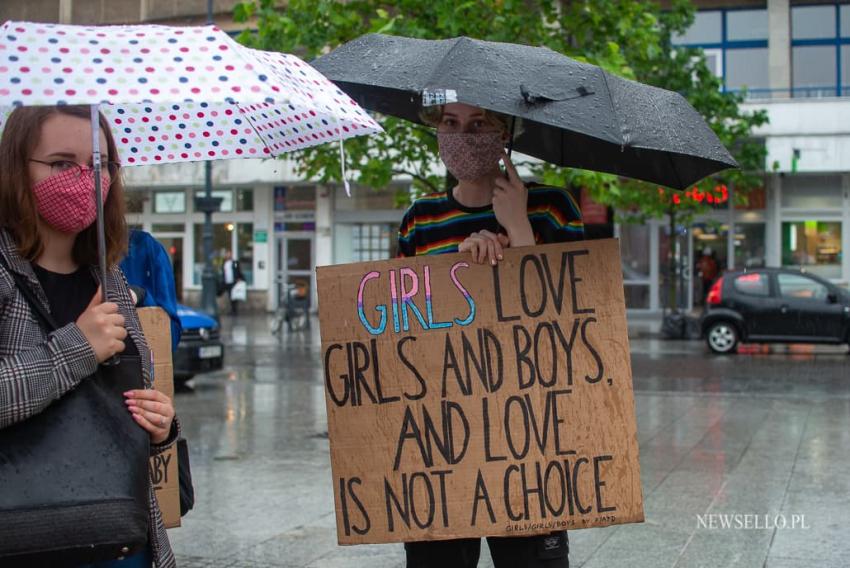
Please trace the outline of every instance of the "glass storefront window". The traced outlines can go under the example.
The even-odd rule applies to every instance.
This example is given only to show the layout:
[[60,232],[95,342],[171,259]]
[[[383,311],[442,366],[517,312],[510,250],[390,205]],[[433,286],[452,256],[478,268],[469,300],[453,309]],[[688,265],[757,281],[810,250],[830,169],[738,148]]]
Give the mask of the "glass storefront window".
[[735,265],[736,269],[764,267],[766,263],[765,254],[765,225],[762,223],[735,223]]
[[[233,224],[213,223],[213,264],[217,275],[221,268],[225,251],[231,249],[232,243],[232,236]],[[193,285],[201,285],[201,278],[204,266],[203,245],[203,223],[194,224],[194,244],[193,267]]]
[[312,239],[308,238],[289,238],[287,241],[287,255],[286,260],[287,266],[287,270],[293,271],[304,270],[308,271],[311,269],[312,255]]
[[793,86],[796,95],[800,95],[808,97],[829,96],[835,96],[836,72],[836,48],[832,46],[796,46],[792,48],[792,68]]
[[841,238],[842,227],[840,222],[834,222],[810,220],[811,221],[787,222],[782,222],[782,265],[789,267],[800,267],[826,278],[839,278],[841,274],[842,249]]
[[649,299],[650,300],[650,285],[627,285],[624,286],[625,302],[627,309],[650,309]]
[[744,40],[764,40],[768,38],[768,17],[767,10],[763,9],[759,10],[736,10],[727,12],[727,40],[733,41]]
[[[841,96],[846,96],[850,95],[850,45],[843,45],[840,47],[841,53]],[[848,10],[848,14],[850,14],[850,10]],[[850,22],[848,22],[848,26],[850,26]]]
[[252,188],[244,188],[236,190],[236,199],[237,211],[253,211],[254,207],[254,199],[253,201],[254,193]]
[[695,14],[695,20],[689,29],[683,34],[674,38],[675,44],[697,44],[720,43],[722,40],[722,12],[718,11],[700,11]]
[[624,224],[619,227],[619,232],[622,268],[624,281],[641,281],[648,280],[650,276],[650,263],[649,236],[650,226],[646,225]]
[[841,37],[850,37],[850,5],[840,5],[840,32]]
[[750,90],[769,88],[768,63],[768,48],[747,48],[743,49],[726,49],[726,87],[730,90],[737,90],[745,87]]
[[240,268],[249,286],[254,285],[253,272],[254,244],[253,241],[253,223],[240,223],[236,225],[237,245],[237,249],[236,256],[238,260]]
[[389,224],[381,223],[375,223],[371,224],[356,224],[352,226],[353,252],[353,261],[357,262],[373,260],[383,260],[391,257],[391,249],[396,233],[395,227]]
[[184,191],[159,191],[154,193],[153,213],[185,213],[186,209],[186,196]]
[[825,5],[821,6],[796,6],[791,8],[792,32],[792,39],[796,40],[801,39],[815,39],[830,38],[835,36],[835,9],[834,5]]

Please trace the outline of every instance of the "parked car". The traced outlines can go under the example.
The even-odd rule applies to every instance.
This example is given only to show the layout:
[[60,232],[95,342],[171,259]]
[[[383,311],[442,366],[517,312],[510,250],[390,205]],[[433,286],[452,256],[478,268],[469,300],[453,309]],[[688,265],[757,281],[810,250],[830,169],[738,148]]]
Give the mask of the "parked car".
[[177,305],[177,313],[183,328],[181,339],[174,354],[173,360],[175,381],[181,384],[196,374],[221,369],[223,365],[223,345],[220,340],[220,328],[215,319],[203,313],[181,304]]
[[850,343],[850,293],[815,275],[799,270],[760,268],[741,272],[729,272],[717,280],[711,287],[706,300],[706,310],[701,320],[701,329],[709,348],[716,353],[733,353],[740,342],[817,343]]

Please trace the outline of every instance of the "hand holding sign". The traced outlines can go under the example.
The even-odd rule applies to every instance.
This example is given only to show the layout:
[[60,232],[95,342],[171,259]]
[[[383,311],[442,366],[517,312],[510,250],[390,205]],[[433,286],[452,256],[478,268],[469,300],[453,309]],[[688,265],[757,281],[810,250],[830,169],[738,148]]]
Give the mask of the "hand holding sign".
[[486,260],[492,265],[503,259],[503,249],[509,246],[510,241],[506,234],[496,234],[486,230],[473,233],[458,246],[459,252],[471,252],[474,263],[483,264]]

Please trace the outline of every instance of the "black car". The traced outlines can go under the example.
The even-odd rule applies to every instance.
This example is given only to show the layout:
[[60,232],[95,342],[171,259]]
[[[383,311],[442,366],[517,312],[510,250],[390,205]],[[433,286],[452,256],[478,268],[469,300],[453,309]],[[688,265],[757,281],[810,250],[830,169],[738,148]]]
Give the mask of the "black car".
[[763,268],[740,272],[728,272],[713,284],[706,299],[706,310],[701,321],[701,329],[709,347],[715,353],[733,353],[740,342],[821,343],[850,343],[850,293],[817,276],[797,270]]
[[223,367],[223,345],[220,339],[220,329],[216,320],[207,315],[182,304],[178,304],[177,314],[180,319],[182,327],[182,334],[173,358],[175,380],[179,385],[198,373],[219,370]]

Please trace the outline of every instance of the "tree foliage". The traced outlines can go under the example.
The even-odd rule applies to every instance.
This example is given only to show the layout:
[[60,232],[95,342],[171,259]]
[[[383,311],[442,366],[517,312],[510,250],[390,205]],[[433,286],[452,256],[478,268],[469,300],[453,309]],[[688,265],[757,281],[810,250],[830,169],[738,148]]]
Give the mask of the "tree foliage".
[[[583,61],[596,64],[615,74],[682,93],[702,115],[742,166],[740,170],[729,170],[701,183],[699,191],[712,192],[718,183],[734,184],[736,197],[741,201],[750,189],[760,185],[764,159],[763,145],[751,137],[753,128],[766,122],[765,113],[744,113],[740,107],[744,95],[722,92],[720,80],[711,73],[700,50],[673,47],[672,38],[693,23],[694,9],[689,0],[672,0],[664,10],[655,2],[632,0],[505,0],[474,1],[440,0],[354,0],[343,2],[328,0],[287,0],[285,9],[273,0],[249,0],[237,5],[233,16],[240,22],[256,22],[237,39],[250,47],[295,53],[309,60],[365,33],[378,32],[425,39],[440,39],[461,36],[547,47]],[[361,185],[384,188],[394,177],[409,175],[418,191],[442,190],[443,179],[433,173],[439,161],[434,134],[428,128],[390,117],[380,117],[385,136],[362,137],[346,142],[347,168]],[[674,212],[683,223],[710,206],[708,200],[682,199],[675,205],[670,190],[608,174],[544,165],[534,166],[535,172],[546,183],[586,187],[597,201],[614,207],[633,222]],[[303,150],[298,161],[301,175],[326,182],[339,179],[339,152],[329,145]]]

